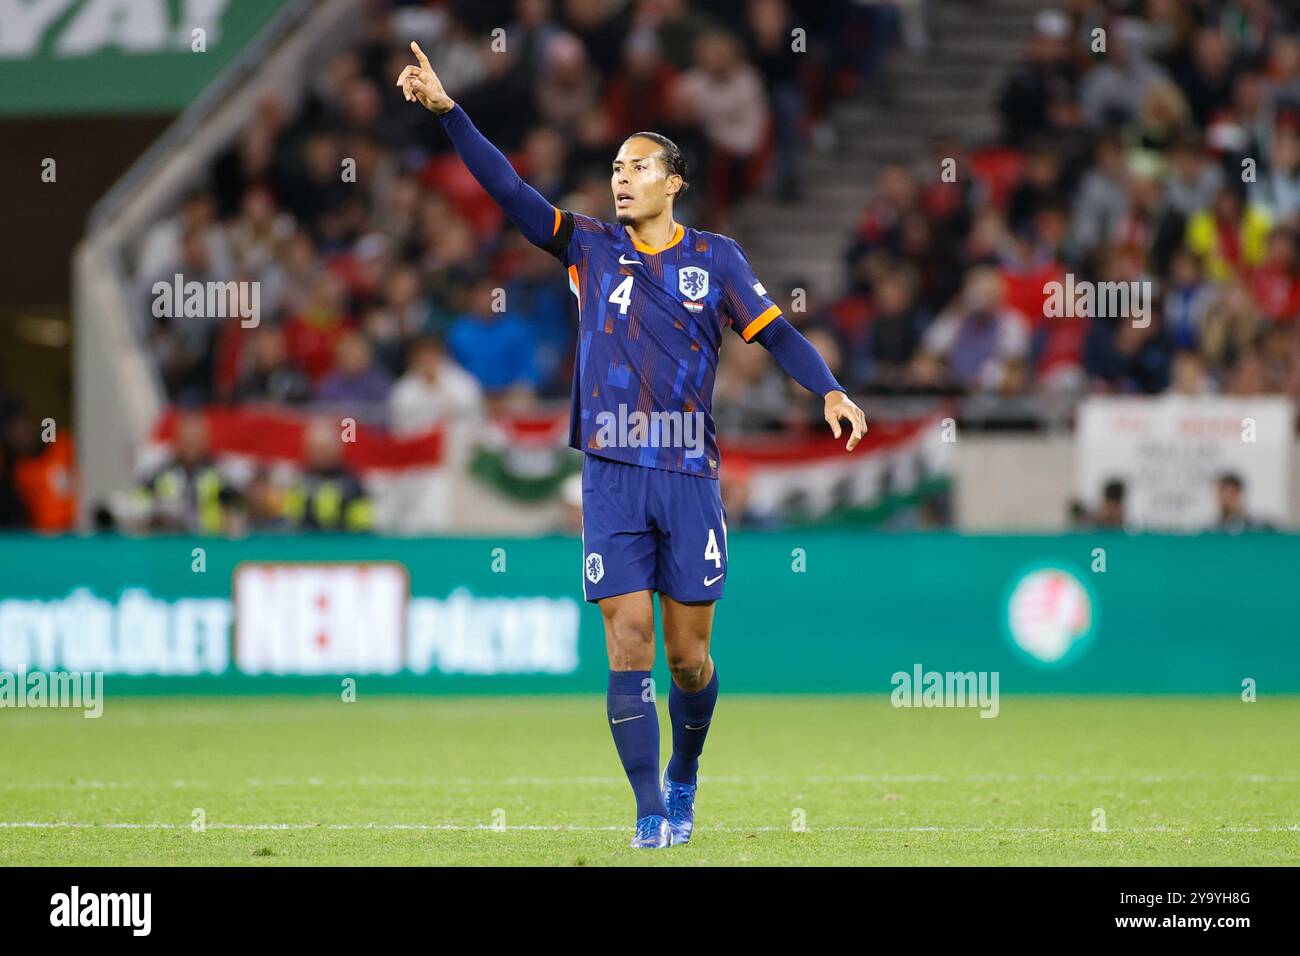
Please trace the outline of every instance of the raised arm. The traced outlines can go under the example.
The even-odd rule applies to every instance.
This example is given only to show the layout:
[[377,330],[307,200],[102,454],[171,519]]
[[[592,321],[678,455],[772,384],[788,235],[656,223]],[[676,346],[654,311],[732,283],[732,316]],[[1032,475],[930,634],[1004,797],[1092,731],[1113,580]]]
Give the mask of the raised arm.
[[534,244],[551,250],[560,222],[560,212],[517,174],[507,158],[478,131],[465,112],[449,97],[418,44],[412,41],[411,48],[420,65],[406,67],[399,76],[396,84],[409,102],[418,102],[439,117],[456,151],[472,174],[527,239]]

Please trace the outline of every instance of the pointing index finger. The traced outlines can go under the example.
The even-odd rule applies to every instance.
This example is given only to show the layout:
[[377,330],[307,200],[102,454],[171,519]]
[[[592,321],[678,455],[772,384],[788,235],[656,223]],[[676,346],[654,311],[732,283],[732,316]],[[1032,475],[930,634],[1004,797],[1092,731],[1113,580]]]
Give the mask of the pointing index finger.
[[430,69],[430,64],[428,59],[419,46],[417,42],[412,41],[410,45],[413,52],[423,69]]

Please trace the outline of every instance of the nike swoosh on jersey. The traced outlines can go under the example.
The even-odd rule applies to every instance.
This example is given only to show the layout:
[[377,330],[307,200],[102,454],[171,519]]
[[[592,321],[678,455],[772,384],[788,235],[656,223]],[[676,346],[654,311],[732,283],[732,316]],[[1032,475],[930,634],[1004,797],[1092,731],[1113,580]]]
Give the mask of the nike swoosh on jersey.
[[704,586],[710,586],[720,580],[726,575],[721,574],[713,578],[705,577],[704,580]]
[[643,264],[641,260],[629,259],[625,258],[622,254],[620,254],[619,263],[623,265],[634,264]]
[[640,718],[646,716],[645,714],[639,714],[634,716],[622,718],[611,718],[611,724],[617,724]]

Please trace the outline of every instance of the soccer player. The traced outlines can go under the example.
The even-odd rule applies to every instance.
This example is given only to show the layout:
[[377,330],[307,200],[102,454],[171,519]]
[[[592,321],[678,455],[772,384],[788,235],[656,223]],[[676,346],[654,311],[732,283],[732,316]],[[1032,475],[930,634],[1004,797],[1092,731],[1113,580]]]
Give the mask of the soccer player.
[[[417,43],[410,44],[419,66],[407,66],[396,81],[406,98],[437,114],[464,164],[530,242],[551,252],[565,265],[580,314],[572,397],[570,444],[585,453],[582,481],[584,597],[601,607],[609,662],[607,712],[615,745],[635,796],[637,818],[632,847],[658,848],[689,841],[693,827],[698,763],[718,695],[718,677],[709,651],[715,601],[721,597],[727,568],[726,528],[718,481],[719,458],[711,414],[711,398],[722,336],[728,325],[746,342],[759,341],[797,382],[825,399],[825,418],[837,439],[844,420],[851,429],[846,448],[851,451],[866,432],[864,413],[847,396],[813,346],[782,317],[736,243],[728,237],[684,227],[673,219],[674,200],[688,187],[681,150],[660,134],[644,132],[628,137],[613,160],[611,181],[617,225],[556,208],[519,177],[511,165],[450,98]],[[659,775],[659,730],[651,672],[655,652],[652,592],[659,592],[666,658],[673,678],[668,699],[674,749],[661,786]]]

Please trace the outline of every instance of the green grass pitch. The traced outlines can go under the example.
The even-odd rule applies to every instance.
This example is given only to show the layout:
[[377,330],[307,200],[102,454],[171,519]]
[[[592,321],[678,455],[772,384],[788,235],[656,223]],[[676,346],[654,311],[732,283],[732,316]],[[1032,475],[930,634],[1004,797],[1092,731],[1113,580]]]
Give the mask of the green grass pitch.
[[[1233,698],[1003,697],[999,717],[983,720],[975,710],[891,709],[887,697],[722,696],[703,759],[695,839],[688,845],[655,852],[628,849],[634,807],[605,723],[602,697],[365,697],[356,702],[304,697],[107,699],[104,717],[89,721],[74,711],[0,710],[5,772],[0,781],[0,865],[630,864],[1147,865],[1294,864],[1300,857],[1300,698]],[[191,826],[199,809],[207,821],[203,833]],[[1097,810],[1105,813],[1105,833],[1094,830]]]

